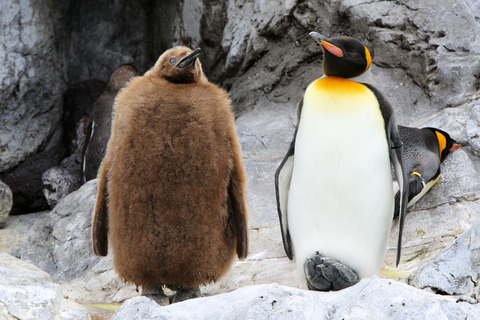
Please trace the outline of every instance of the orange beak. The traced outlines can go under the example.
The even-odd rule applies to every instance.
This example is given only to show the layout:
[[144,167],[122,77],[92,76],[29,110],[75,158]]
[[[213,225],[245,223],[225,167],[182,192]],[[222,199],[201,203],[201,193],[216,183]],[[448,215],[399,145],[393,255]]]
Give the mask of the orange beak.
[[451,152],[463,146],[461,145],[463,144],[455,143],[457,144],[453,144],[451,148],[448,150]]
[[343,57],[343,51],[338,47],[329,42],[329,38],[320,34],[316,32],[310,32],[309,35],[318,43],[322,46],[322,50],[325,54],[325,50],[329,51],[329,52],[338,57]]
[[336,46],[324,40],[321,40],[322,49],[323,48],[324,48],[334,55],[338,57],[343,57],[343,55],[344,55],[342,50]]

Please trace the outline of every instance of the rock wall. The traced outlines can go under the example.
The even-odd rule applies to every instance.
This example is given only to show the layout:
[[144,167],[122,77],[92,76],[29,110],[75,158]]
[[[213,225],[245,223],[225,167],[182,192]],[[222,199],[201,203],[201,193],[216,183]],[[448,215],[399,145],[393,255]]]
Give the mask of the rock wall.
[[442,127],[457,137],[466,138],[476,149],[480,147],[479,134],[480,112],[476,105],[480,78],[479,40],[480,27],[476,22],[480,14],[478,6],[467,1],[442,0],[433,7],[428,0],[396,2],[357,0],[310,1],[306,0],[272,1],[201,0],[172,2],[143,0],[134,2],[122,0],[110,4],[91,0],[83,1],[33,1],[2,3],[2,29],[6,30],[0,53],[0,59],[7,68],[0,70],[1,88],[0,99],[5,106],[0,109],[0,173],[9,171],[21,162],[52,145],[62,143],[57,140],[63,104],[62,95],[68,86],[90,79],[106,81],[117,66],[130,62],[143,74],[165,49],[178,45],[203,48],[201,60],[208,78],[228,90],[237,114],[277,101],[298,101],[308,83],[321,75],[321,52],[307,34],[313,30],[328,35],[351,35],[363,41],[371,50],[374,64],[373,69],[383,90],[396,108],[399,124],[421,126],[428,123]]
[[455,108],[476,99],[480,72],[479,26],[476,22],[480,9],[469,1],[441,0],[433,7],[428,0],[396,2],[357,0],[306,1],[302,0],[276,1],[229,1],[205,0],[168,2],[160,1],[117,1],[111,4],[90,0],[85,1],[31,0],[2,3],[1,28],[5,30],[0,51],[0,62],[7,67],[0,71],[2,101],[0,135],[0,173],[10,169],[46,144],[56,129],[61,116],[62,103],[61,96],[68,86],[83,80],[97,78],[106,81],[117,66],[123,63],[132,63],[143,74],[164,50],[175,45],[200,46],[205,51],[201,59],[209,79],[228,89],[237,112],[252,108],[275,88],[292,82],[299,83],[298,92],[284,92],[283,98],[297,99],[301,94],[304,83],[321,74],[320,51],[307,35],[312,29],[328,35],[348,34],[362,40],[371,50],[381,86],[398,108],[400,121],[405,124],[418,123],[446,107]]
[[44,1],[32,0],[23,1],[15,0],[0,3],[1,14],[0,27],[2,34],[0,45],[0,99],[0,173],[12,168],[32,154],[45,147],[56,131],[62,114],[62,95],[65,85],[62,69],[63,62],[59,58],[59,53],[56,47],[58,43],[58,33],[56,27],[59,23],[61,16],[56,7],[57,0],[48,0]]

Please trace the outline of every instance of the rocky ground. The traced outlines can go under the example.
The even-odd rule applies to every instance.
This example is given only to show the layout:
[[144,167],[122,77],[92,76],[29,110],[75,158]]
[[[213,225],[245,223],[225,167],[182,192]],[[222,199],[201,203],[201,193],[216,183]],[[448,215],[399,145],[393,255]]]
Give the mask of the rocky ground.
[[[179,1],[178,5],[158,3],[148,8],[145,1],[131,2],[118,1],[118,7],[95,6],[96,1],[85,1],[77,7],[74,2],[64,1],[58,13],[55,0],[39,1],[14,1],[0,5],[2,16],[0,23],[5,34],[0,46],[0,61],[9,68],[0,69],[1,101],[6,101],[6,108],[0,108],[0,173],[5,174],[30,155],[55,150],[59,137],[61,94],[69,83],[97,77],[105,80],[120,63],[135,63],[143,73],[154,56],[172,45],[202,46],[205,53],[201,60],[210,79],[228,90],[237,116],[236,124],[242,146],[249,181],[248,200],[250,211],[250,254],[246,260],[236,262],[228,274],[218,282],[202,288],[203,297],[164,308],[139,295],[134,286],[122,284],[111,267],[111,257],[99,258],[92,254],[90,233],[92,209],[95,200],[96,180],[90,181],[58,203],[52,210],[6,218],[0,232],[0,316],[6,319],[128,319],[132,318],[153,319],[221,318],[226,319],[340,319],[344,318],[441,319],[479,319],[480,229],[478,216],[480,212],[480,96],[478,92],[480,69],[480,6],[472,1],[438,0],[434,5],[427,0],[397,2],[361,0],[297,1]],[[307,34],[313,30],[329,35],[349,34],[366,43],[373,55],[373,71],[382,90],[394,105],[399,124],[419,127],[430,126],[439,127],[458,139],[468,141],[470,145],[453,152],[442,165],[442,175],[436,186],[408,212],[405,225],[402,260],[398,268],[393,268],[398,225],[392,226],[385,267],[381,274],[340,292],[320,293],[296,289],[293,263],[284,255],[275,204],[273,174],[288,146],[295,126],[296,105],[308,83],[321,75],[321,54]],[[146,17],[150,9],[152,15],[147,24],[138,27],[134,36],[121,21],[140,24],[134,17]],[[114,18],[105,20],[102,10],[108,10]],[[154,21],[168,21],[168,27],[161,28]],[[146,29],[160,34],[156,40]],[[95,48],[108,48],[106,55]],[[53,83],[45,91],[43,83]],[[153,43],[153,47],[145,48],[144,43]],[[83,62],[74,66],[73,59]]]

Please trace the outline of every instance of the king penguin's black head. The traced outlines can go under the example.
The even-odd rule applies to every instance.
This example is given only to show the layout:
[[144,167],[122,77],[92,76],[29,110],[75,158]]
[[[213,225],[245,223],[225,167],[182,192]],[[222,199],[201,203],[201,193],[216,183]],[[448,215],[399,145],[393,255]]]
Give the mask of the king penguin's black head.
[[371,64],[371,57],[367,48],[359,41],[350,37],[338,37],[328,38],[316,32],[311,32],[309,35],[317,42],[321,45],[324,54],[323,65],[323,69],[326,76],[334,76],[346,78],[356,77],[367,71]]
[[428,130],[434,134],[436,138],[436,141],[438,145],[440,161],[442,162],[445,160],[449,153],[467,144],[466,142],[459,143],[450,137],[450,135],[446,132],[437,128],[429,127],[423,129]]

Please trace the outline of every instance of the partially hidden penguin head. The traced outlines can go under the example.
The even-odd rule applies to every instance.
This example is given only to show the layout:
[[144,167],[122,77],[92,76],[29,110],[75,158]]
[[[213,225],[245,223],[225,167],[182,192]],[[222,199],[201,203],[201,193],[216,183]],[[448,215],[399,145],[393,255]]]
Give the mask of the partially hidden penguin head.
[[442,162],[445,160],[449,153],[467,144],[466,142],[459,143],[450,137],[450,135],[446,132],[437,128],[428,127],[427,129],[433,132],[436,136],[438,142],[439,152],[440,161]]
[[198,58],[202,49],[198,48],[192,51],[190,48],[179,46],[165,51],[160,57],[151,71],[156,73],[170,82],[180,84],[186,84],[196,82],[203,78],[203,73],[200,62]]
[[137,75],[137,71],[136,71],[135,67],[129,64],[123,64],[118,67],[112,74],[107,85],[107,89],[111,92],[117,92],[124,87],[125,87],[126,83],[130,81],[131,79]]
[[368,49],[359,41],[351,37],[342,36],[329,38],[316,32],[310,32],[310,36],[318,43],[321,45],[324,54],[323,63],[323,69],[326,76],[333,76],[346,78],[350,78],[358,76],[368,70],[371,64],[371,57]]

